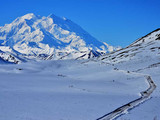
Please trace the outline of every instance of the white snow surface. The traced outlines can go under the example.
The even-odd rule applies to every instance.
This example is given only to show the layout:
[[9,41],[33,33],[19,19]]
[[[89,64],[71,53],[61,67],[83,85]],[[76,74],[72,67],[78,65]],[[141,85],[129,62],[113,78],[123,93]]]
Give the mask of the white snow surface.
[[89,120],[94,120],[103,115],[126,103],[139,97],[139,93],[147,88],[147,84],[143,76],[131,75],[125,72],[121,71],[116,71],[113,66],[96,63],[80,64],[85,61],[67,61],[44,61],[28,63],[24,63],[17,65],[0,65],[0,77],[1,75],[0,84],[1,88],[0,92],[1,96],[0,103],[0,119],[5,120],[24,120],[28,119],[37,120]]

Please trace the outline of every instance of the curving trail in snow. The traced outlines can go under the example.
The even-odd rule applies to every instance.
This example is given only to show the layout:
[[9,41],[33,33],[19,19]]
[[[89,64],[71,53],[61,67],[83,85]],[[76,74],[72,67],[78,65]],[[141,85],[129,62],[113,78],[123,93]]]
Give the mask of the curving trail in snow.
[[[123,114],[127,113],[127,111],[137,106],[148,99],[149,99],[150,96],[153,91],[155,90],[156,86],[154,82],[151,77],[152,76],[147,75],[143,76],[145,77],[149,85],[149,88],[147,90],[140,92],[141,96],[141,97],[126,104],[122,106],[107,114],[106,114],[103,116],[95,120],[112,120],[118,117]],[[136,74],[138,74],[137,72]]]

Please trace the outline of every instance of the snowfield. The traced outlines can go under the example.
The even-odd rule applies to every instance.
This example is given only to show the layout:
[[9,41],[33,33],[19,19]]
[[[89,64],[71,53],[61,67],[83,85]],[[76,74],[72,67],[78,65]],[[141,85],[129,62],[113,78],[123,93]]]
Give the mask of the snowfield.
[[93,62],[81,64],[85,61],[75,61],[67,60],[65,61],[44,61],[28,63],[24,63],[17,65],[0,65],[0,77],[1,75],[0,84],[0,93],[1,97],[0,102],[0,119],[3,120],[68,120],[94,120],[103,115],[113,110],[122,105],[135,99],[139,98],[140,92],[146,89],[148,85],[142,75],[133,75],[123,71],[114,70],[114,66],[110,65],[102,64],[99,62]]

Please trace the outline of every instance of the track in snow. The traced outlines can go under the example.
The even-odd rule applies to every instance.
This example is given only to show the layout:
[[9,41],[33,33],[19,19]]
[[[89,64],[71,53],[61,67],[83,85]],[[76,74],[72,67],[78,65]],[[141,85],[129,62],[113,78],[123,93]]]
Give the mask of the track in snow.
[[146,90],[141,92],[141,97],[126,104],[122,106],[107,114],[95,120],[110,120],[114,119],[123,114],[124,114],[129,110],[137,106],[141,103],[148,99],[153,91],[155,90],[156,86],[151,78],[152,77],[145,75],[147,76],[143,76],[147,79],[147,81],[149,84],[149,88]]

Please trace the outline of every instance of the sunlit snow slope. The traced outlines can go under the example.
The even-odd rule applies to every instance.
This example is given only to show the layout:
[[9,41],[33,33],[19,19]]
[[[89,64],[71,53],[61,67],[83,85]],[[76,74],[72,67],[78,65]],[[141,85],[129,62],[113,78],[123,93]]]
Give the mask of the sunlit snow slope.
[[105,62],[109,62],[114,64],[115,63],[122,63],[127,61],[128,62],[134,62],[135,64],[137,63],[141,63],[141,65],[144,65],[145,63],[149,64],[150,63],[158,63],[160,59],[160,29],[156,29],[156,30],[152,32],[141,38],[140,38],[133,43],[127,47],[117,51],[113,52],[110,54],[105,55],[99,58],[99,60],[101,60]]

